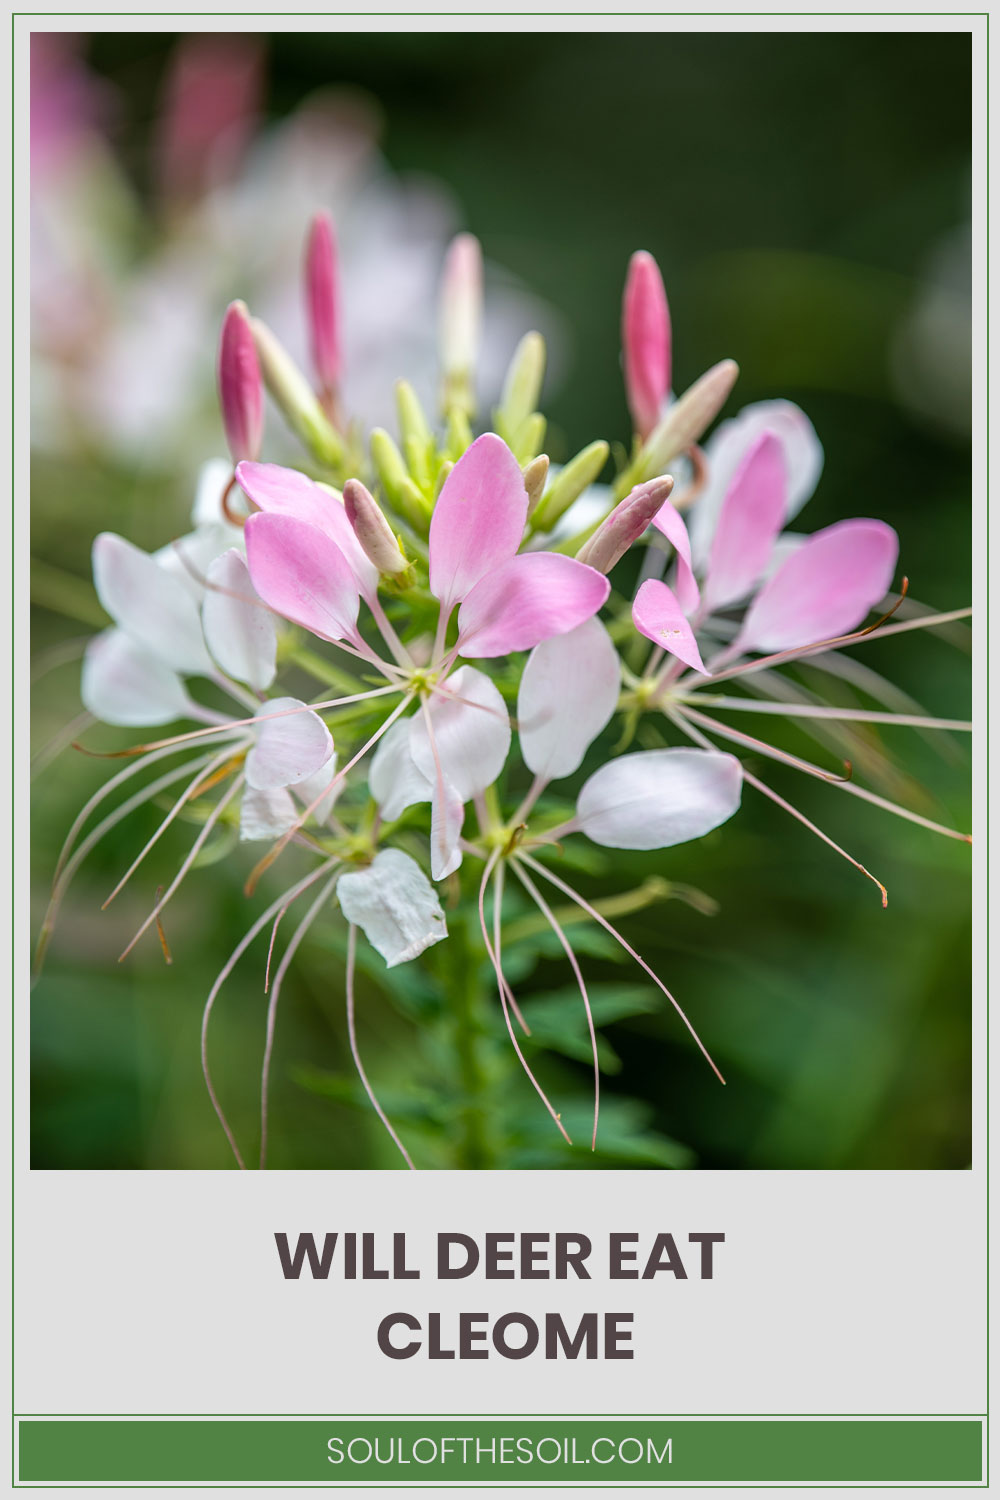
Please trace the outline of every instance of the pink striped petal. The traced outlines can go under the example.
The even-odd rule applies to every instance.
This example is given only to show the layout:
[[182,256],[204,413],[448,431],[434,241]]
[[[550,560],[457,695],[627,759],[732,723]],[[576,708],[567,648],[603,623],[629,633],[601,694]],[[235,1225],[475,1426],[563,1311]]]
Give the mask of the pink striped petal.
[[668,304],[661,276],[655,259],[647,251],[638,251],[630,259],[623,302],[622,329],[623,364],[627,399],[636,432],[643,441],[655,427],[670,387],[671,331]]
[[704,586],[705,606],[709,609],[721,609],[746,597],[763,575],[786,515],[788,480],[781,441],[775,433],[766,430],[754,441],[729,484],[712,546]]
[[861,623],[871,608],[884,597],[892,582],[898,554],[898,538],[893,528],[882,522],[865,518],[841,521],[812,535],[783,565],[764,586],[749,609],[737,643],[744,651],[775,651],[805,646],[851,631]]
[[667,539],[676,551],[676,592],[685,614],[691,615],[700,605],[700,593],[692,569],[692,553],[687,527],[681,515],[670,501],[666,501],[654,517],[652,523]]
[[354,572],[361,591],[368,600],[377,588],[378,571],[363,551],[351,526],[342,503],[335,495],[298,471],[277,464],[248,462],[237,465],[237,478],[244,492],[258,509],[266,513],[289,516],[319,528],[335,542]]
[[596,614],[608,597],[610,586],[608,579],[593,568],[561,554],[540,552],[521,554],[496,567],[472,589],[458,613],[460,654],[473,658],[493,657],[531,648],[544,639],[567,632]]
[[326,640],[356,640],[359,597],[357,580],[342,552],[326,533],[311,525],[284,515],[256,514],[249,519],[244,530],[250,576],[257,593],[273,611]]
[[633,622],[640,633],[693,669],[708,676],[694,634],[677,598],[671,589],[660,580],[648,579],[639,589],[633,604]]
[[520,468],[508,446],[493,433],[480,436],[459,460],[448,477],[437,500],[431,520],[429,540],[431,590],[447,609],[464,598],[481,579],[515,556],[522,538],[527,515],[528,498]]

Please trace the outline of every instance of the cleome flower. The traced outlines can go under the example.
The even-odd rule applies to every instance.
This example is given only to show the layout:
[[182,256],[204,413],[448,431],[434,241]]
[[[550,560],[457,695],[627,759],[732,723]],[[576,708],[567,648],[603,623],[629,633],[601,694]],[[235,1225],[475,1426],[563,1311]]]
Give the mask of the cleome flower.
[[[965,838],[882,794],[730,726],[729,712],[789,716],[836,748],[854,724],[964,730],[969,724],[933,718],[845,652],[845,647],[966,616],[924,611],[890,622],[899,541],[879,519],[841,520],[808,537],[787,532],[822,472],[822,451],[807,417],[788,402],[758,402],[700,442],[726,401],[739,370],[724,359],[675,400],[671,394],[671,322],[660,272],[647,251],[629,263],[622,318],[623,362],[634,444],[610,485],[599,484],[610,446],[599,439],[557,468],[543,451],[544,341],[531,332],[518,345],[487,430],[474,436],[483,267],[477,241],[463,234],[450,246],[441,283],[441,411],[435,426],[405,380],[396,385],[398,435],[345,422],[339,395],[345,374],[333,223],[319,215],[309,229],[304,266],[312,382],[245,305],[232,302],[223,323],[218,362],[220,407],[231,461],[213,464],[202,485],[192,533],[151,556],[108,532],[94,542],[95,589],[113,624],[88,646],[81,694],[93,717],[124,728],[191,727],[117,753],[129,761],[83,808],[62,850],[41,948],[68,882],[96,841],[131,812],[183,782],[178,796],[109,899],[136,873],[183,809],[202,824],[192,848],[122,956],[154,925],[160,916],[219,821],[237,820],[241,841],[268,843],[244,887],[250,899],[275,866],[299,865],[253,920],[213,983],[203,1013],[201,1044],[205,1085],[239,1166],[248,1162],[212,1081],[209,1022],[223,987],[250,946],[268,930],[258,1163],[267,1163],[269,1079],[283,982],[308,932],[337,906],[347,925],[344,959],[347,1037],[363,1090],[409,1168],[416,1164],[362,1066],[355,1021],[360,932],[388,970],[417,962],[460,932],[493,976],[504,1028],[520,1065],[566,1143],[570,1132],[531,1066],[529,1008],[519,1005],[505,910],[528,903],[569,966],[586,1021],[593,1075],[592,1150],[600,1121],[600,1054],[585,952],[554,890],[586,928],[599,927],[664,995],[720,1079],[707,1047],[661,977],[633,948],[601,898],[587,899],[564,875],[577,840],[608,850],[669,850],[717,833],[739,809],[745,783],[763,794],[872,879],[876,878],[740,761],[734,750],[778,760],[942,834]],[[487,1020],[468,1020],[468,980],[445,980],[440,1052],[454,1046],[466,1091]],[[305,452],[299,468],[262,461],[264,386]],[[887,707],[843,706],[785,670],[804,661]],[[180,753],[186,759],[144,783],[85,833],[92,814],[120,787]],[[642,550],[641,576],[630,605],[611,592],[610,573]],[[271,974],[279,929],[293,906],[300,916]],[[641,718],[652,715],[664,732],[631,748]]]

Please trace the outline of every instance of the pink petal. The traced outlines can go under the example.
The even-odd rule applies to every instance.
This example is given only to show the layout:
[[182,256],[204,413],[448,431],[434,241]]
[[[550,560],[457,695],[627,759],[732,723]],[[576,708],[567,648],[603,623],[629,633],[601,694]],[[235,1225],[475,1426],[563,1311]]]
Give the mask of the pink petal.
[[493,433],[480,436],[459,460],[448,477],[434,507],[429,533],[430,589],[446,608],[465,598],[476,583],[515,555],[522,538],[527,515],[528,499],[521,470],[507,445]]
[[891,585],[898,554],[898,539],[894,529],[882,522],[865,518],[839,522],[814,534],[794,552],[757,595],[747,615],[737,644],[745,651],[777,651],[822,641],[853,630],[885,595]]
[[639,589],[633,604],[633,621],[637,629],[650,640],[698,672],[707,675],[694,634],[676,596],[670,588],[660,580],[648,579]]
[[257,593],[273,611],[326,640],[356,640],[359,599],[357,579],[337,544],[316,527],[284,515],[256,514],[249,519],[244,530],[250,576]]
[[361,592],[369,599],[377,586],[377,571],[360,546],[340,500],[305,475],[293,469],[270,463],[242,463],[237,466],[237,479],[252,503],[265,513],[289,516],[319,528],[335,542],[353,570]]
[[699,607],[700,601],[699,589],[692,570],[692,551],[687,528],[683,518],[671,502],[667,500],[653,518],[652,523],[667,539],[674,548],[677,556],[676,567],[676,593],[686,614],[691,614]]
[[656,261],[648,252],[638,251],[630,259],[623,302],[622,341],[626,393],[636,432],[643,441],[656,425],[662,406],[670,388],[671,334],[669,311],[663,283]]
[[764,572],[786,515],[788,481],[781,441],[775,433],[765,431],[752,444],[729,484],[712,546],[704,587],[705,604],[708,609],[721,609],[742,599],[756,586]]
[[556,553],[538,552],[519,555],[496,567],[471,590],[458,615],[460,653],[467,657],[493,657],[531,648],[547,638],[567,632],[597,613],[608,597],[610,585],[606,576],[574,559]]

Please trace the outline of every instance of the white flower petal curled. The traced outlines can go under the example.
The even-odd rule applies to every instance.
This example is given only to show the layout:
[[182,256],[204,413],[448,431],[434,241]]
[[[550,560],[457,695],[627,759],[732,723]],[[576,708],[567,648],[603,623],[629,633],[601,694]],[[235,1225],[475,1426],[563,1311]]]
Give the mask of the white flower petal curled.
[[262,840],[273,840],[280,837],[292,827],[298,816],[298,812],[289,792],[284,788],[260,789],[247,785],[241,800],[239,837],[242,842]]
[[453,873],[462,863],[460,840],[464,819],[465,805],[455,788],[446,780],[442,791],[436,790],[432,798],[430,848],[432,877],[438,882]]
[[105,723],[123,726],[149,727],[168,723],[189,713],[190,703],[179,675],[119,629],[108,629],[89,642],[84,655],[81,688],[82,701],[89,712]]
[[593,841],[606,847],[642,850],[664,848],[703,836],[733,815],[740,805],[742,776],[739,761],[732,755],[695,749],[679,748],[638,752],[618,757],[601,768],[585,783],[577,803],[577,825]]
[[464,803],[493,784],[502,770],[511,742],[510,720],[504,701],[492,680],[476,668],[465,666],[450,675],[430,700],[429,710],[433,731],[433,746],[423,712],[410,719],[410,748],[414,763],[434,789],[440,771]]
[[266,690],[274,680],[276,669],[277,636],[273,617],[253,588],[244,558],[236,549],[229,549],[211,563],[207,571],[207,587],[202,605],[202,619],[206,643],[219,666],[233,678],[261,692]]
[[369,941],[385,960],[389,968],[412,959],[447,936],[446,922],[434,889],[414,860],[400,850],[388,848],[380,851],[367,868],[346,872],[338,881],[337,894],[345,918],[362,929]]
[[323,721],[299,700],[289,697],[273,699],[261,707],[262,718],[255,726],[255,742],[246,759],[246,775],[248,784],[258,790],[292,786],[306,779],[325,765],[333,750],[333,741]]
[[388,822],[394,821],[411,805],[432,800],[432,785],[417,767],[410,749],[410,735],[411,719],[405,718],[396,721],[379,742],[370,766],[368,782],[370,793],[379,806],[383,819]]
[[620,662],[606,627],[595,617],[566,633],[541,642],[531,653],[524,668],[519,691],[517,712],[521,754],[530,771],[549,780],[569,776],[578,769],[590,745],[613,716],[620,692]]

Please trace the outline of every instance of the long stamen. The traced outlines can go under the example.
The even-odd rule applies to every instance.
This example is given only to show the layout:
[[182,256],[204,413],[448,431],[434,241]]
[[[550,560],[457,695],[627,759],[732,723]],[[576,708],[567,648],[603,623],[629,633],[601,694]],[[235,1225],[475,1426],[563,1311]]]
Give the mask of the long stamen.
[[328,871],[336,861],[330,859],[285,891],[256,919],[235,948],[214,981],[203,1011],[201,1030],[201,1060],[203,1074],[210,1100],[240,1168],[246,1168],[233,1133],[219,1101],[214,1085],[208,1060],[207,1043],[209,1022],[216,999],[223,985],[237,963],[254,939],[279,908],[287,907]]
[[[278,968],[269,1001],[266,1020],[265,1045],[262,1064],[260,1098],[260,1142],[259,1169],[265,1170],[268,1138],[268,1097],[269,1077],[275,1030],[277,1007],[284,978],[298,948],[322,907],[332,894],[337,878],[338,870],[335,864],[332,878],[324,885],[304,916],[290,939]],[[279,916],[287,909],[287,902]]]
[[538,861],[522,851],[517,857],[538,874],[559,889],[579,906],[595,921],[604,928],[648,975],[671,1003],[720,1082],[724,1084],[725,1080],[678,1002],[652,969],[603,915],[577,892]]
[[203,827],[173,881],[119,957],[119,962],[123,961],[132,950],[143,935],[156,920],[177,890],[225,808],[242,785],[245,777],[241,773],[209,814]]
[[349,761],[338,771],[329,784],[311,803],[252,870],[244,888],[247,895],[252,895],[261,876],[279,856],[316,810],[338,784],[342,782],[350,771],[381,738],[412,701],[413,693],[404,697],[375,733]]
[[[713,683],[754,672],[761,669],[823,653],[848,645],[858,644],[917,629],[930,627],[969,617],[972,613],[971,606],[957,610],[884,626],[879,623],[865,629],[825,641],[788,649],[752,660],[721,671],[712,671]],[[682,679],[682,686],[701,679],[698,673]]]
[[32,781],[51,765],[54,760],[75,742],[78,736],[95,722],[94,716],[88,711],[84,710],[60,729],[31,756],[30,775]]
[[973,727],[970,721],[941,719],[930,716],[804,703],[797,704],[692,692],[681,697],[680,701],[709,704],[715,709],[733,710],[793,717],[812,718],[879,724],[895,724],[899,726],[971,732]]
[[[481,931],[486,949],[495,973],[502,1009],[510,1038],[521,1065],[564,1139],[572,1146],[572,1141],[555,1110],[534,1075],[523,1053],[514,1030],[507,995],[507,983],[503,973],[500,957],[490,941],[485,915],[485,897],[487,885],[499,858],[499,850],[494,850],[487,861],[479,888],[478,906]],[[494,887],[494,920],[501,904],[502,887]]]
[[795,818],[826,844],[845,859],[877,886],[881,894],[883,910],[888,906],[888,895],[886,887],[859,861],[853,857],[802,813],[756,777],[743,768],[743,780],[754,787],[776,804]]
[[772,746],[754,737],[721,724],[715,720],[692,709],[686,702],[682,707],[678,706],[676,713],[669,710],[667,716],[674,720],[678,715],[698,724],[712,733],[773,759],[780,761],[821,780],[835,784],[844,784],[845,777],[828,772],[808,761]]
[[212,777],[221,770],[226,771],[231,763],[228,749],[211,760],[207,766],[200,767],[193,779],[109,895],[102,904],[102,910],[106,909],[114,900],[170,825],[190,800],[207,788],[206,783],[212,784]]
[[402,691],[396,684],[388,684],[382,687],[337,699],[302,705],[295,708],[254,715],[243,719],[227,719],[224,723],[170,737],[163,740],[110,752],[96,752],[78,744],[74,746],[85,754],[99,758],[123,758],[184,743],[215,734],[222,734],[271,720],[307,712],[319,712],[356,702]]
[[515,874],[534,901],[556,935],[572,968],[584,1004],[592,1049],[594,1080],[594,1113],[591,1150],[596,1150],[600,1096],[600,1075],[596,1033],[586,984],[575,954],[559,922],[537,888],[515,858],[512,863]]
[[396,631],[389,620],[376,594],[373,589],[371,596],[367,598],[367,603],[378,628],[395,661],[404,672],[412,671],[414,664],[411,655],[401,641]]
[[410,1155],[401,1141],[374,1093],[361,1061],[357,1041],[355,1025],[355,1006],[354,983],[357,928],[352,923],[348,930],[346,977],[346,999],[348,1034],[352,1056],[359,1076],[368,1097],[380,1120],[411,1170],[416,1170]]
[[[161,791],[190,773],[190,761],[160,777],[136,793],[103,819],[85,838],[69,858],[62,857],[53,884],[48,905],[38,938],[33,963],[33,974],[36,979],[41,969],[47,947],[52,935],[62,901],[77,870],[89,853],[111,829],[119,824],[133,811],[152,799]],[[203,766],[211,757],[206,754],[200,762]]]

